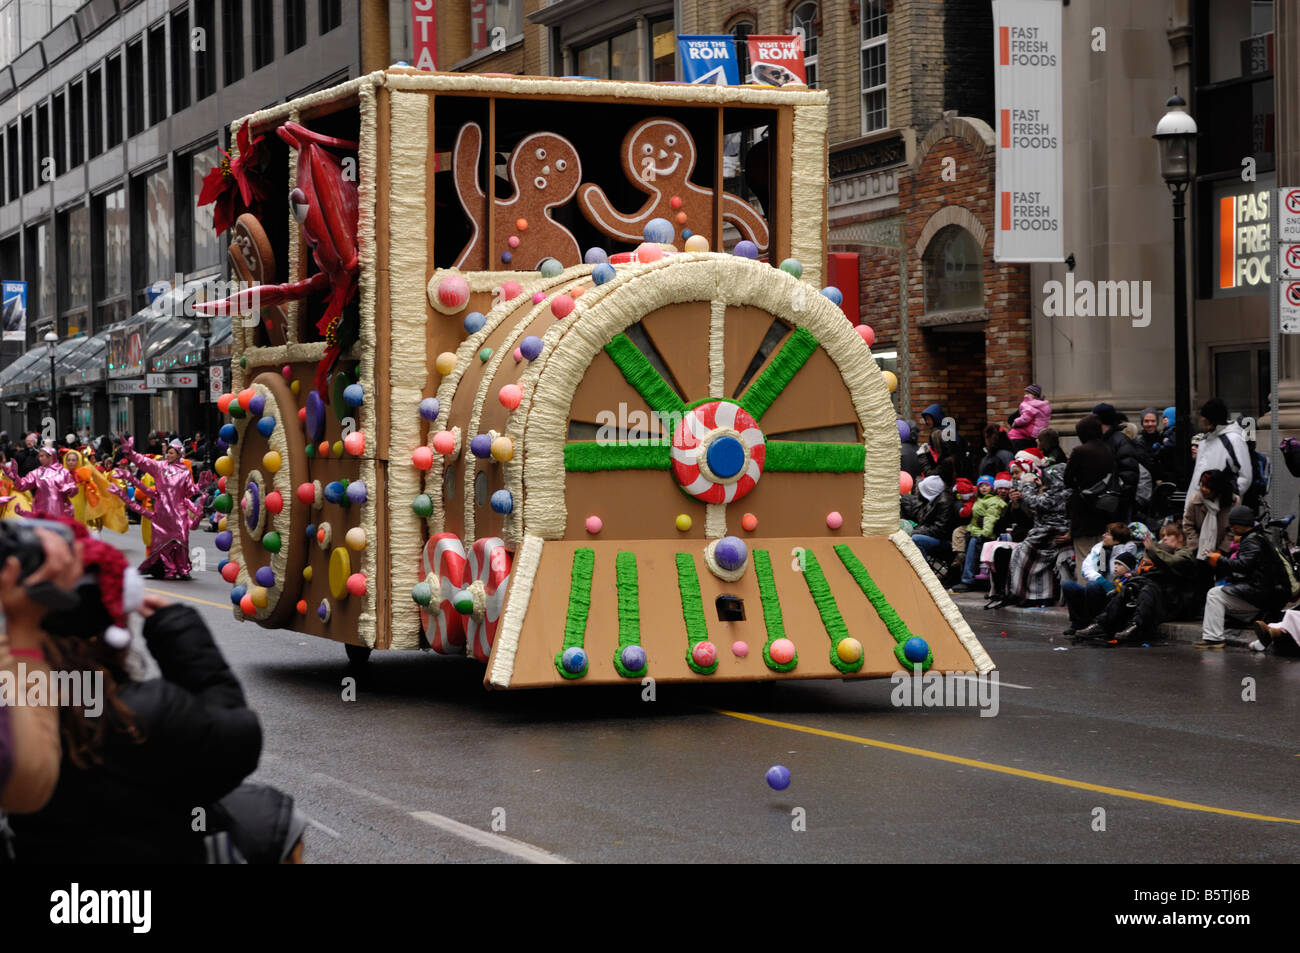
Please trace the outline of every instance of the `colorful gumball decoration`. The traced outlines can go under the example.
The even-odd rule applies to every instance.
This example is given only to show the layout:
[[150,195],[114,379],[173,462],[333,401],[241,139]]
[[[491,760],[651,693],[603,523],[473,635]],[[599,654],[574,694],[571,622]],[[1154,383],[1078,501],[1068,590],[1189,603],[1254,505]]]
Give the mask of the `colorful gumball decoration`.
[[355,480],[348,483],[345,492],[347,501],[352,504],[360,505],[366,503],[368,498],[368,494],[367,487],[364,481]]
[[481,618],[476,610],[465,622],[466,639],[470,654],[481,661],[487,661],[495,636],[508,587],[511,567],[511,557],[502,539],[494,537],[475,541],[469,555],[467,584],[482,583],[485,599],[485,606]]
[[752,260],[757,260],[759,252],[757,245],[753,241],[747,240],[742,240],[736,244],[733,250],[733,254],[740,257]]
[[361,384],[354,383],[345,387],[343,391],[343,397],[344,401],[349,407],[356,408],[361,407],[364,403],[364,389]]
[[[440,454],[447,455],[451,454],[455,452],[455,435],[450,431],[440,431],[433,436],[432,441],[433,450]],[[422,469],[428,469],[428,467],[422,467]]]
[[797,279],[802,277],[803,269],[801,262],[793,258],[787,258],[780,263],[779,269]]
[[540,355],[543,349],[543,340],[539,337],[530,335],[523,338],[519,346],[520,351],[524,358],[530,361],[536,360]]
[[359,456],[364,452],[365,444],[365,434],[361,431],[353,431],[344,438],[343,445],[346,451],[353,456]]
[[511,280],[506,280],[501,287],[501,295],[502,299],[507,301],[512,300],[523,292],[522,285],[515,281]]
[[546,278],[553,278],[557,277],[563,272],[564,268],[562,264],[554,258],[548,257],[541,262],[538,269],[542,276]]
[[237,442],[238,438],[238,428],[233,424],[223,424],[219,430],[220,439],[224,440],[228,444],[233,444]]
[[264,505],[268,512],[274,515],[278,515],[283,510],[283,495],[278,491],[272,491],[266,494],[264,501]]
[[562,319],[567,317],[573,312],[575,305],[574,299],[569,295],[565,294],[561,294],[552,299],[551,306],[551,312],[556,319]]
[[518,408],[522,400],[522,390],[518,384],[507,384],[502,386],[498,394],[498,398],[502,406],[510,410],[514,410]]
[[912,491],[914,484],[914,480],[911,474],[906,471],[900,471],[899,476],[899,487],[900,495],[904,495],[908,494]]
[[464,618],[454,609],[452,598],[464,585],[468,571],[468,562],[463,545],[457,536],[451,533],[438,533],[430,538],[423,550],[421,564],[421,581],[429,580],[433,595],[429,610],[421,609],[420,616],[426,639],[433,650],[441,654],[463,654],[458,650],[465,645]]
[[[418,469],[427,471],[432,467],[433,457],[433,450],[426,446],[416,447],[412,454],[412,464]],[[437,440],[437,435],[435,435],[435,447]],[[454,439],[452,442],[454,447]]]
[[584,254],[584,263],[591,265],[597,265],[609,262],[608,254],[604,249],[597,247],[589,247]]
[[871,326],[865,324],[861,324],[856,326],[857,333],[868,347],[874,345],[875,339],[875,333]]
[[220,396],[217,401],[217,406],[220,413],[224,415],[228,413],[231,402],[235,399],[235,395],[229,393],[225,393]]
[[710,248],[708,239],[701,235],[692,234],[685,239],[684,247],[687,252],[708,252]]
[[602,262],[594,267],[592,273],[592,282],[597,286],[603,285],[617,276],[614,267],[606,262]]
[[246,408],[251,415],[256,416],[261,416],[265,410],[266,398],[263,394],[253,392],[248,401]]
[[588,666],[588,660],[585,650],[578,646],[571,646],[562,652],[560,663],[566,673],[576,676],[585,672]]
[[882,370],[881,376],[885,383],[888,390],[891,394],[897,390],[898,384],[897,376],[892,371],[886,370]]
[[223,478],[232,475],[234,471],[234,459],[228,455],[223,455],[216,460],[214,464],[215,471]]
[[826,518],[827,527],[833,530],[839,529],[843,526],[844,520],[842,515],[837,511],[831,511]]
[[447,275],[440,280],[436,292],[439,305],[445,313],[453,313],[462,309],[468,302],[470,294],[469,284],[463,276],[457,275]]
[[664,250],[657,244],[646,242],[639,245],[634,253],[635,260],[642,263],[651,263],[661,260],[664,256]]
[[492,440],[490,446],[490,451],[492,458],[498,462],[506,462],[512,459],[514,452],[513,441],[507,437],[501,436]]
[[490,498],[490,506],[493,511],[500,514],[507,515],[513,511],[514,504],[513,499],[513,495],[509,490],[502,489],[494,492]]
[[282,464],[281,456],[277,451],[271,450],[266,453],[262,459],[263,466],[268,472],[273,473],[278,472]]
[[354,597],[359,598],[365,595],[367,590],[367,577],[362,573],[354,573],[347,578],[346,586],[348,594]]
[[223,579],[229,583],[234,583],[238,576],[239,566],[236,562],[231,561],[225,563],[220,570]]
[[697,642],[691,649],[691,658],[700,669],[710,670],[717,664],[717,653],[716,646],[708,640]]
[[432,515],[433,509],[432,499],[426,494],[419,494],[412,500],[412,510],[414,514],[422,518],[427,518]]
[[595,535],[601,532],[603,528],[603,521],[599,516],[593,515],[587,518],[585,522],[586,529],[589,534]]
[[439,354],[435,362],[435,367],[439,374],[445,376],[451,373],[455,368],[457,363],[457,359],[454,352],[447,351]]
[[821,289],[820,293],[838,307],[843,304],[843,294],[839,288],[832,286],[828,286]]
[[299,485],[296,491],[296,496],[299,502],[305,505],[312,506],[316,505],[318,501],[319,484],[304,482]]
[[491,435],[486,433],[481,433],[476,435],[472,438],[470,448],[473,455],[480,459],[487,458],[491,453],[493,439]]
[[422,399],[419,405],[419,411],[421,418],[429,422],[437,421],[440,411],[440,403],[438,399],[434,397],[427,397]]
[[768,653],[774,662],[780,665],[787,665],[795,659],[796,649],[794,644],[789,638],[778,638],[772,642],[768,649]]

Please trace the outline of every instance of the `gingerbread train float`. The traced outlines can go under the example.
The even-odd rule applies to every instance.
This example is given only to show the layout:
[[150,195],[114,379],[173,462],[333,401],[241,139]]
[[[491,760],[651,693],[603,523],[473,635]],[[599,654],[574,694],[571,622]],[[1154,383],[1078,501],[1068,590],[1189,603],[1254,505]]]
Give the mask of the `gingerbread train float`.
[[[424,73],[396,67],[251,116],[235,127],[240,150],[223,169],[256,196],[231,229],[233,268],[258,289],[203,307],[248,313],[235,324],[234,389],[218,403],[223,413],[219,542],[236,618],[346,642],[353,658],[375,649],[421,649],[479,660],[490,689],[656,680],[691,681],[886,676],[902,668],[987,672],[993,664],[907,536],[898,530],[898,436],[886,378],[822,281],[826,219],[826,94],[819,91]],[[740,181],[723,178],[724,137],[766,127]]]

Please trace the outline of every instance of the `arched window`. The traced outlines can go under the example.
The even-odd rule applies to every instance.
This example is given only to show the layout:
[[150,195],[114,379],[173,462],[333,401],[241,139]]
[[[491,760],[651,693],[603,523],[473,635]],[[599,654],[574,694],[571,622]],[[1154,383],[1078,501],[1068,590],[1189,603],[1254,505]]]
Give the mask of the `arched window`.
[[926,312],[944,311],[983,308],[983,291],[982,284],[983,254],[979,244],[969,231],[958,225],[948,225],[939,230],[931,240],[924,254],[924,287]]
[[817,88],[818,50],[818,34],[817,30],[818,14],[818,6],[816,2],[806,2],[799,5],[793,10],[791,32],[803,37],[805,71],[808,88]]

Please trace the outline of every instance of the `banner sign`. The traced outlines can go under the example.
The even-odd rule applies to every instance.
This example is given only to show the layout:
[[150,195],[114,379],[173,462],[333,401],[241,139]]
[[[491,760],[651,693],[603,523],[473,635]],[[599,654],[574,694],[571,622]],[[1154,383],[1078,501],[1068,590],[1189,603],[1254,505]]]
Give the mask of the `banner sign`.
[[198,372],[185,371],[187,372],[175,372],[167,375],[168,381],[167,386],[172,388],[191,389],[198,389]]
[[3,284],[3,341],[25,341],[27,334],[27,300],[26,282],[5,280]]
[[685,81],[692,84],[727,85],[740,85],[738,61],[735,46],[735,38],[730,35],[678,35],[678,46]]
[[1300,242],[1300,188],[1284,188],[1278,190],[1277,201],[1279,212],[1279,220],[1278,239],[1287,242]]
[[1260,175],[1258,183],[1243,183],[1234,179],[1213,184],[1214,265],[1211,291],[1213,298],[1265,292],[1271,282],[1273,201],[1278,193],[1273,187],[1274,175]]
[[752,82],[763,85],[778,86],[807,83],[803,55],[803,38],[796,35],[749,35],[747,40],[751,66]]
[[995,87],[997,144],[994,260],[1009,262],[1060,262],[1064,260],[1062,143],[1061,4],[1040,0],[993,0],[995,47]]
[[214,402],[224,393],[224,369],[222,365],[218,364],[213,364],[208,367],[209,377],[209,392],[210,400]]
[[418,69],[432,71],[436,70],[437,35],[436,26],[436,13],[434,0],[412,0],[412,31],[414,67]]
[[168,388],[168,376],[164,373],[147,373],[145,376],[145,384],[147,388],[154,389]]
[[108,337],[107,346],[109,369],[109,379],[133,377],[140,377],[145,372],[144,363],[145,346],[143,325],[127,328],[114,329]]
[[154,389],[148,386],[144,378],[136,379],[112,380],[108,381],[108,394],[113,395],[144,395],[156,393]]

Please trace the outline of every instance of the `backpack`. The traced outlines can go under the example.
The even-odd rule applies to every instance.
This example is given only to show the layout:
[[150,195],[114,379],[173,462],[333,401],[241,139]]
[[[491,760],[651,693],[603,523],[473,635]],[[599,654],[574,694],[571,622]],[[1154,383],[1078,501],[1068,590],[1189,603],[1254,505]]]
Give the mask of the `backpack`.
[[1111,473],[1091,486],[1078,491],[1080,497],[1090,505],[1095,511],[1104,515],[1112,515],[1118,513],[1122,499],[1122,485],[1117,469],[1113,469]]
[[1260,531],[1261,535],[1269,549],[1277,560],[1280,566],[1278,582],[1280,590],[1285,590],[1285,604],[1291,604],[1300,598],[1300,580],[1297,576],[1296,568],[1288,555],[1281,551],[1270,537]]
[[[1251,465],[1252,480],[1242,497],[1242,504],[1257,512],[1260,504],[1267,495],[1271,479],[1271,461],[1264,455],[1251,447],[1248,442],[1248,455]],[[1230,442],[1225,435],[1220,435],[1219,439],[1223,444],[1230,460],[1229,472],[1235,487],[1237,476],[1241,470],[1241,465]]]

